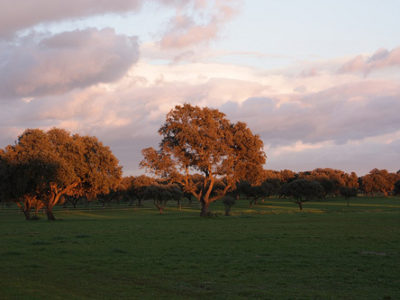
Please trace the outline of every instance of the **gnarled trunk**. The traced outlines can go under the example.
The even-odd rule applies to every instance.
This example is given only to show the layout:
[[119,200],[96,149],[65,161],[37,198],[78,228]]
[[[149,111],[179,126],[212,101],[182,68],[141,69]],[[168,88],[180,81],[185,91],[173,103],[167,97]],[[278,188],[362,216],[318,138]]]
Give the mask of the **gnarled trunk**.
[[63,195],[68,193],[70,191],[76,186],[78,185],[78,181],[64,188],[59,188],[56,183],[50,183],[50,188],[51,192],[46,202],[46,212],[48,220],[51,221],[55,220],[55,218],[52,211],[53,207],[59,203],[61,203],[62,204],[64,200]]
[[52,211],[52,207],[48,207],[50,206],[46,207],[46,214],[49,221],[53,221],[56,220]]
[[205,202],[203,199],[201,202],[201,209],[200,216],[204,217],[209,216],[209,204],[211,203]]
[[53,195],[49,200],[46,206],[46,214],[49,221],[53,221],[56,220],[53,213],[53,208],[57,203],[61,195]]
[[[30,220],[31,218],[30,212],[35,203],[35,198],[27,195],[26,195],[21,199],[19,199],[16,203],[23,213],[25,217],[26,220]],[[23,201],[20,201],[21,200]]]

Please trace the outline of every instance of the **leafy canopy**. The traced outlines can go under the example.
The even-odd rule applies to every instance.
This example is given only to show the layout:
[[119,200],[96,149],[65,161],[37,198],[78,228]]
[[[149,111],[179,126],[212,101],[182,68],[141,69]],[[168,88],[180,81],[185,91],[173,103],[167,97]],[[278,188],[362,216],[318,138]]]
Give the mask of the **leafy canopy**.
[[[185,191],[191,193],[207,208],[208,204],[224,196],[229,190],[233,189],[239,180],[246,180],[250,182],[255,182],[260,179],[262,172],[262,167],[267,157],[263,151],[263,143],[259,136],[252,133],[244,122],[231,123],[222,112],[206,107],[202,108],[188,104],[176,107],[167,114],[165,124],[160,128],[159,133],[162,137],[159,150],[152,148],[147,148],[142,151],[144,158],[140,165],[156,175],[167,178],[172,182],[179,183]],[[211,196],[217,181],[223,183],[224,187],[215,195]],[[194,180],[194,174],[202,175],[200,184]]]

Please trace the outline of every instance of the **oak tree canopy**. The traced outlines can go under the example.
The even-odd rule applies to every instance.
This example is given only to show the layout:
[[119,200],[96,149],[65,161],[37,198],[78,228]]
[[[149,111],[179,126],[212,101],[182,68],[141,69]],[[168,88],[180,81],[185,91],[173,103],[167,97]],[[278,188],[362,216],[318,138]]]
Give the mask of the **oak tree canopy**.
[[31,208],[45,207],[48,220],[54,220],[53,207],[63,201],[63,196],[92,198],[101,193],[107,193],[118,186],[121,177],[122,171],[118,161],[107,146],[103,145],[96,137],[73,135],[62,129],[54,128],[46,132],[39,129],[27,129],[18,139],[15,145],[9,145],[0,153],[2,182],[7,183],[8,189],[1,188],[4,194],[19,205],[28,220]]
[[[159,177],[168,178],[171,182],[180,184],[186,192],[191,192],[201,203],[201,216],[207,216],[210,203],[221,198],[229,191],[235,188],[235,184],[240,180],[245,180],[254,183],[260,179],[266,158],[263,148],[263,143],[259,136],[252,133],[244,122],[231,123],[222,112],[206,107],[202,108],[188,104],[177,106],[168,113],[164,125],[158,130],[162,138],[159,149],[147,148],[142,150],[144,158],[140,165]],[[195,174],[202,175],[201,183],[194,182]],[[222,183],[224,188],[215,189],[217,182]]]

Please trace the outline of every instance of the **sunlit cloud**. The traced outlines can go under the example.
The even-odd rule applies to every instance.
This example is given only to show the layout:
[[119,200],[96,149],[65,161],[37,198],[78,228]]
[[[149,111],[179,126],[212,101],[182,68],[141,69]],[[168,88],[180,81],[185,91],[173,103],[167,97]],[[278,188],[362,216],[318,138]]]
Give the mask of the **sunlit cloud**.
[[239,1],[227,0],[217,0],[213,1],[195,1],[195,8],[189,12],[178,8],[176,16],[171,19],[163,36],[160,43],[162,49],[175,48],[186,48],[191,46],[209,42],[217,37],[222,25],[231,19],[235,15]]
[[33,33],[17,40],[14,44],[4,43],[0,46],[0,50],[3,54],[3,60],[0,66],[0,92],[3,98],[14,98],[33,99],[32,97],[42,96],[50,94],[63,94],[75,88],[84,88],[99,83],[117,80],[124,75],[127,71],[138,59],[138,47],[136,38],[116,34],[113,29],[87,29],[61,33],[53,36],[47,36]]
[[364,73],[362,74],[366,75],[370,73],[381,69],[388,68],[396,67],[398,72],[400,68],[400,46],[390,51],[382,48],[378,50],[373,54],[369,56],[367,55],[359,55],[344,64],[338,71],[345,73],[356,72]]

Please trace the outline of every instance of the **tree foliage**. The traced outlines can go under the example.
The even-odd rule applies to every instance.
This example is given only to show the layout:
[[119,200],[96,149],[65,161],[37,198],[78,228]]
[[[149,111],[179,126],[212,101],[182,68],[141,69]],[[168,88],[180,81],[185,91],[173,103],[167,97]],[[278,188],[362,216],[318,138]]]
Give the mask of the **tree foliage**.
[[328,168],[318,168],[311,171],[301,172],[299,173],[298,177],[312,181],[318,181],[323,187],[325,192],[325,196],[333,195],[334,196],[339,195],[341,186],[342,187],[358,188],[358,179],[357,174],[353,172],[350,174],[346,173],[341,170],[334,169]]
[[384,169],[381,170],[377,169],[373,169],[366,175],[361,178],[361,186],[363,191],[368,195],[382,194],[387,197],[392,190],[393,192],[395,182],[400,179],[399,175],[394,173],[390,173]]
[[316,199],[320,199],[324,197],[324,192],[323,188],[319,182],[315,181],[311,181],[304,179],[298,179],[283,185],[281,189],[281,195],[288,197],[292,197],[294,202],[298,205],[300,210],[302,210],[302,206],[303,202],[304,202]]
[[[159,150],[148,148],[142,151],[144,158],[141,162],[141,166],[156,174],[182,186],[185,192],[191,192],[200,202],[202,207],[201,216],[207,215],[210,203],[222,197],[229,191],[235,188],[235,184],[242,179],[252,182],[259,180],[262,173],[262,166],[265,162],[266,155],[263,151],[263,143],[258,135],[254,135],[244,122],[231,123],[224,114],[215,109],[205,108],[185,104],[181,106],[177,106],[168,113],[164,125],[160,128],[159,133],[162,137]],[[213,194],[217,180],[223,183],[224,188]],[[193,173],[203,176],[200,185],[193,180]]]
[[121,175],[121,167],[109,148],[105,146],[94,137],[72,135],[64,130],[55,128],[45,132],[39,129],[28,129],[19,137],[15,145],[8,146],[1,153],[3,169],[6,166],[6,172],[2,171],[2,179],[10,184],[4,193],[19,205],[28,220],[30,210],[35,206],[40,205],[46,209],[46,213],[49,220],[54,220],[53,207],[64,201],[64,195],[75,197],[85,197],[92,198],[101,193],[107,193],[118,185]]
[[161,184],[153,184],[145,187],[144,192],[144,199],[148,199],[153,200],[154,205],[158,209],[160,214],[162,214],[169,200],[173,200],[178,201],[183,197],[183,193],[176,185],[172,184],[165,185]]

